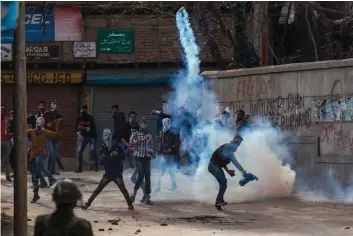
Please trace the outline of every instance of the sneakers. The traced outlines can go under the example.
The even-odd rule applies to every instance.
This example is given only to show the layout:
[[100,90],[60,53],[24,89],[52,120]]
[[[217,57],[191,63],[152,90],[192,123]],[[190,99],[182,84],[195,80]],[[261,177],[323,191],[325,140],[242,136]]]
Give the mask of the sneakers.
[[134,206],[133,205],[129,205],[128,208],[128,210],[132,211],[133,209],[134,211]]
[[86,202],[81,208],[84,210],[87,210],[89,206],[90,205]]
[[145,203],[146,202],[146,198],[147,197],[143,196],[140,201],[140,203]]
[[31,203],[35,203],[40,199],[39,195],[34,195],[33,200],[32,198]]
[[223,200],[224,199],[218,199],[220,200],[216,200],[215,207],[217,210],[222,211],[223,211],[222,206],[224,206],[228,204],[228,203]]

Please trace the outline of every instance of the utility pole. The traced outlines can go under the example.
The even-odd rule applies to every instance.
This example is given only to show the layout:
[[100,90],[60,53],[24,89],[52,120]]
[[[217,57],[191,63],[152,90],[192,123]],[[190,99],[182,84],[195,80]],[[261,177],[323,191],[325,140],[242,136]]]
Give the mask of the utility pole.
[[14,135],[15,157],[15,164],[14,195],[14,236],[27,236],[27,163],[26,158],[27,154],[26,137],[27,111],[26,70],[25,39],[25,1],[19,1],[19,7],[17,27],[14,37],[15,39],[15,74],[14,72],[15,88],[14,108],[15,130]]

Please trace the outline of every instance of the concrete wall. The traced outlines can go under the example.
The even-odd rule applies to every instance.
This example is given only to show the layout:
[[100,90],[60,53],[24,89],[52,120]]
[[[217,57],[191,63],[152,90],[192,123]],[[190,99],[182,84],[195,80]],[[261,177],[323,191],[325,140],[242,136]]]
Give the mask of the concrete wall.
[[334,170],[343,183],[347,183],[350,173],[353,173],[353,59],[337,61],[329,61],[314,63],[306,63],[248,69],[244,69],[224,71],[209,71],[202,73],[205,77],[213,80],[212,89],[218,94],[222,107],[228,107],[233,114],[238,109],[242,109],[253,118],[259,116],[264,117],[293,136],[300,136],[300,138],[291,138],[296,141],[290,141],[295,159],[295,167],[308,171],[316,175],[326,173],[328,169]]

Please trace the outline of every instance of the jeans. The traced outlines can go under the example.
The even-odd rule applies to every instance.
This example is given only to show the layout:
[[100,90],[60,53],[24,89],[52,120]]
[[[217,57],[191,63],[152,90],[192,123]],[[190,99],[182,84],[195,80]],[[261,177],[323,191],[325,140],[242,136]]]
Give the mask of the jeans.
[[1,160],[2,164],[4,167],[4,169],[6,177],[9,177],[10,175],[10,163],[9,161],[11,149],[11,145],[9,141],[1,141]]
[[78,170],[81,171],[82,171],[83,167],[83,152],[87,145],[88,144],[90,144],[90,157],[93,162],[94,162],[95,170],[98,171],[98,159],[96,153],[96,138],[90,137],[84,137],[80,136],[79,143],[77,158],[78,158]]
[[87,205],[90,206],[93,201],[98,195],[106,186],[106,185],[112,181],[116,184],[122,193],[126,201],[129,206],[132,205],[132,201],[130,196],[125,186],[123,179],[122,173],[114,175],[112,175],[104,174],[99,184],[90,197],[87,202]]
[[39,180],[43,181],[42,183],[45,181],[42,172],[44,172],[44,174],[48,176],[50,182],[53,183],[55,180],[53,176],[50,173],[44,166],[45,158],[46,156],[43,154],[39,154],[35,160],[31,160],[31,171],[34,188],[33,193],[34,191],[35,195],[38,195],[39,187]]
[[208,168],[209,173],[211,173],[216,179],[219,184],[219,189],[217,197],[217,200],[223,200],[227,187],[227,180],[223,170],[222,169],[222,168],[210,162]]
[[58,138],[49,139],[47,143],[48,155],[49,156],[48,161],[48,168],[50,172],[50,173],[55,174],[55,166],[57,162],[58,164],[60,169],[63,170],[64,168],[59,155],[59,138],[57,137]]
[[[137,180],[136,180],[134,189],[137,190],[140,188],[144,191],[144,195],[152,193],[151,192],[151,163],[150,158],[146,157],[145,158],[135,157],[136,165],[136,169],[134,173],[137,172]],[[143,182],[145,179],[145,185]]]
[[[137,180],[138,176],[137,178],[138,172],[139,171],[136,167],[131,177],[131,179],[130,179],[133,184],[136,184]],[[145,189],[145,183],[143,180],[140,185],[140,189],[143,191],[144,195],[146,194]]]
[[134,157],[132,152],[127,152],[125,156],[125,159],[123,163],[124,163],[124,169],[134,168],[136,167],[135,158],[136,157]]
[[175,174],[176,164],[176,159],[175,155],[171,155],[169,156],[163,156],[161,157],[160,168],[160,174],[158,178],[157,190],[158,189],[160,189],[162,183],[162,179],[166,170],[168,169],[169,174],[172,186],[172,188],[176,188]]

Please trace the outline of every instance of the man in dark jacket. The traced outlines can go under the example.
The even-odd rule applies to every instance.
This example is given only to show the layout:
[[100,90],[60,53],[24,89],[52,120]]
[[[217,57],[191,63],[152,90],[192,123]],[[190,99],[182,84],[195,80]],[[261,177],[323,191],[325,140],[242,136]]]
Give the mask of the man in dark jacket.
[[161,121],[163,122],[163,130],[160,141],[159,155],[161,155],[162,160],[161,158],[160,174],[158,179],[158,183],[156,191],[160,191],[163,176],[167,168],[171,179],[172,185],[170,190],[172,191],[176,189],[177,187],[176,183],[175,178],[176,158],[178,155],[180,144],[180,140],[179,135],[171,130],[171,121],[169,118],[165,118]]
[[221,206],[228,204],[224,200],[224,195],[226,191],[227,187],[227,180],[222,167],[231,177],[235,176],[235,171],[227,169],[227,165],[232,162],[235,167],[244,175],[247,173],[235,158],[234,153],[237,149],[243,139],[239,136],[236,136],[233,141],[222,145],[215,150],[212,155],[209,163],[208,170],[216,179],[219,185],[219,189],[218,194],[216,200],[215,207],[219,210],[221,210]]
[[75,173],[79,173],[83,171],[83,152],[87,145],[88,144],[90,144],[90,157],[93,162],[95,170],[96,171],[98,171],[98,159],[96,155],[96,141],[97,135],[95,123],[94,118],[87,112],[88,108],[85,104],[81,110],[80,115],[77,119],[76,124],[77,129],[80,136],[77,158],[78,158],[78,167]]
[[238,110],[236,113],[236,129],[237,135],[241,136],[243,137],[246,133],[251,131],[251,125],[249,119],[250,119],[249,116],[247,116],[243,110]]
[[57,183],[52,195],[53,200],[56,205],[56,210],[51,214],[37,216],[34,229],[34,236],[93,236],[93,231],[90,222],[82,218],[77,217],[74,213],[74,210],[77,204],[77,202],[82,200],[82,193],[78,188],[72,181],[68,180],[64,180]]
[[[60,169],[63,171],[64,167],[61,161],[61,158],[59,154],[59,136],[55,138],[53,138],[48,140],[47,146],[49,159],[48,160],[48,170],[49,170],[51,174],[59,174],[55,172],[55,167],[56,163],[58,164]],[[56,128],[55,127],[55,121],[58,119],[62,119],[62,115],[61,114],[58,110],[57,103],[54,99],[50,103],[50,110],[46,112],[42,115],[45,121],[45,129],[47,129],[53,132],[55,132]]]
[[124,151],[121,144],[112,139],[112,132],[108,129],[104,129],[103,134],[103,138],[104,142],[99,150],[101,162],[104,163],[105,173],[102,178],[99,184],[90,197],[83,208],[83,209],[87,209],[91,205],[93,201],[104,188],[108,184],[112,181],[117,185],[124,197],[128,205],[128,210],[134,210],[133,204],[129,194],[125,186],[122,174],[123,174],[123,161],[125,156]]
[[[129,120],[127,121],[125,125],[125,129],[123,139],[122,141],[125,145],[130,142],[129,141],[131,136],[131,131],[132,127],[136,125],[138,126],[138,124],[136,120],[137,118],[137,114],[135,111],[131,111],[128,115]],[[126,154],[124,164],[124,169],[135,168],[135,161],[132,152],[132,150],[130,150],[129,146],[126,146]]]
[[[118,143],[123,142],[124,135],[126,122],[125,118],[125,114],[123,112],[119,112],[119,106],[117,105],[112,105],[112,109],[113,127],[113,139],[118,142]],[[127,146],[129,144],[125,143],[123,143]]]
[[38,111],[35,117],[36,117],[36,119],[40,117],[42,117],[45,112],[46,108],[46,104],[45,101],[41,100],[40,102],[39,100],[38,107]]

